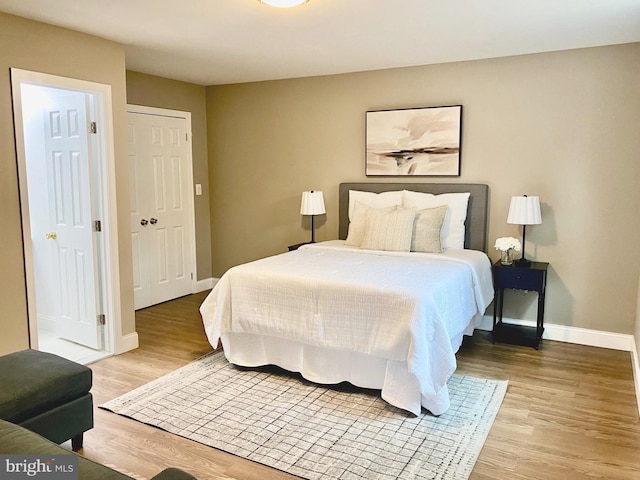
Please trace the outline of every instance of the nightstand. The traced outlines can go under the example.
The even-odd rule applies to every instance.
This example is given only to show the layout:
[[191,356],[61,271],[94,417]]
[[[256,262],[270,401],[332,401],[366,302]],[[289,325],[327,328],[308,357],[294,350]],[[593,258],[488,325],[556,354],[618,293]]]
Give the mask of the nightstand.
[[[544,330],[544,309],[548,262],[531,262],[530,266],[518,266],[515,262],[511,265],[502,265],[499,260],[492,266],[495,295],[494,300],[494,306],[492,340],[496,342],[514,343],[528,345],[538,349]],[[511,289],[529,291],[534,291],[538,293],[537,324],[535,328],[503,323],[503,305],[505,289]]]
[[289,245],[288,247],[288,251],[292,251],[296,250],[300,247],[304,245],[311,243],[309,242],[308,242],[297,243],[299,244]]

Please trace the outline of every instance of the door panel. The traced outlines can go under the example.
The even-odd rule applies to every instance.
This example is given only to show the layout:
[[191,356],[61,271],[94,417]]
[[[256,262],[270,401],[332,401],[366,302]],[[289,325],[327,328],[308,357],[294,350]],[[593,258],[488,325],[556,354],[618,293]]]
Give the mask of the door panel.
[[149,250],[148,246],[149,236],[146,229],[140,222],[144,219],[147,223],[149,218],[143,211],[144,207],[144,198],[149,198],[149,193],[142,189],[148,188],[148,182],[145,182],[143,177],[145,174],[140,155],[131,152],[138,142],[135,125],[129,124],[129,155],[130,201],[131,232],[133,268],[134,301],[136,310],[152,304],[149,271]]
[[96,317],[100,309],[97,274],[97,261],[92,220],[91,161],[89,143],[87,98],[81,94],[57,98],[55,104],[44,111],[45,145],[47,169],[50,222],[48,236],[49,240],[55,243],[58,277],[59,301],[55,323],[57,336],[97,349],[101,347],[100,331]]
[[131,182],[131,224],[134,264],[134,307],[138,309],[192,293],[192,275],[194,262],[192,214],[188,208],[189,200],[189,174],[191,145],[187,138],[187,124],[186,119],[134,113],[128,113],[129,123],[129,155]]

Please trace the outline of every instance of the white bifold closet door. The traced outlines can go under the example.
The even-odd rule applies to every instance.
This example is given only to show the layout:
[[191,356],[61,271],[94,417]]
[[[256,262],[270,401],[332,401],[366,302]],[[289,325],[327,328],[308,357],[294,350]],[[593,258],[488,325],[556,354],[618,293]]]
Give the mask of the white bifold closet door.
[[193,244],[192,212],[189,207],[191,147],[187,119],[128,112],[128,143],[130,178],[130,203],[135,309],[139,309],[192,293],[195,254]]

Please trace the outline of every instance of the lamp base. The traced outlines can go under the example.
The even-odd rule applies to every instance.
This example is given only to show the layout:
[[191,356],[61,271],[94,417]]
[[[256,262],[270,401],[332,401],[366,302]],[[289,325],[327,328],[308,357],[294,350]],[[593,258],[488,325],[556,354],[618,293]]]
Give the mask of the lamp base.
[[522,259],[519,259],[514,262],[516,266],[523,267],[530,267],[532,262],[531,261],[524,258],[520,258]]

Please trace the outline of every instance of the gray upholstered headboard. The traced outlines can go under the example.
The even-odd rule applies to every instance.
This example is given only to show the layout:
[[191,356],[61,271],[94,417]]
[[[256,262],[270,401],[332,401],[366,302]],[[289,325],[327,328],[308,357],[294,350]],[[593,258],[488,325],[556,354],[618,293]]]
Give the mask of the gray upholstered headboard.
[[466,184],[458,183],[454,184],[442,183],[341,183],[339,190],[339,239],[346,239],[349,223],[348,215],[349,199],[349,190],[357,190],[377,193],[398,190],[408,190],[418,192],[435,194],[450,193],[470,192],[467,218],[465,224],[465,248],[487,252],[487,230],[488,186],[484,184]]

